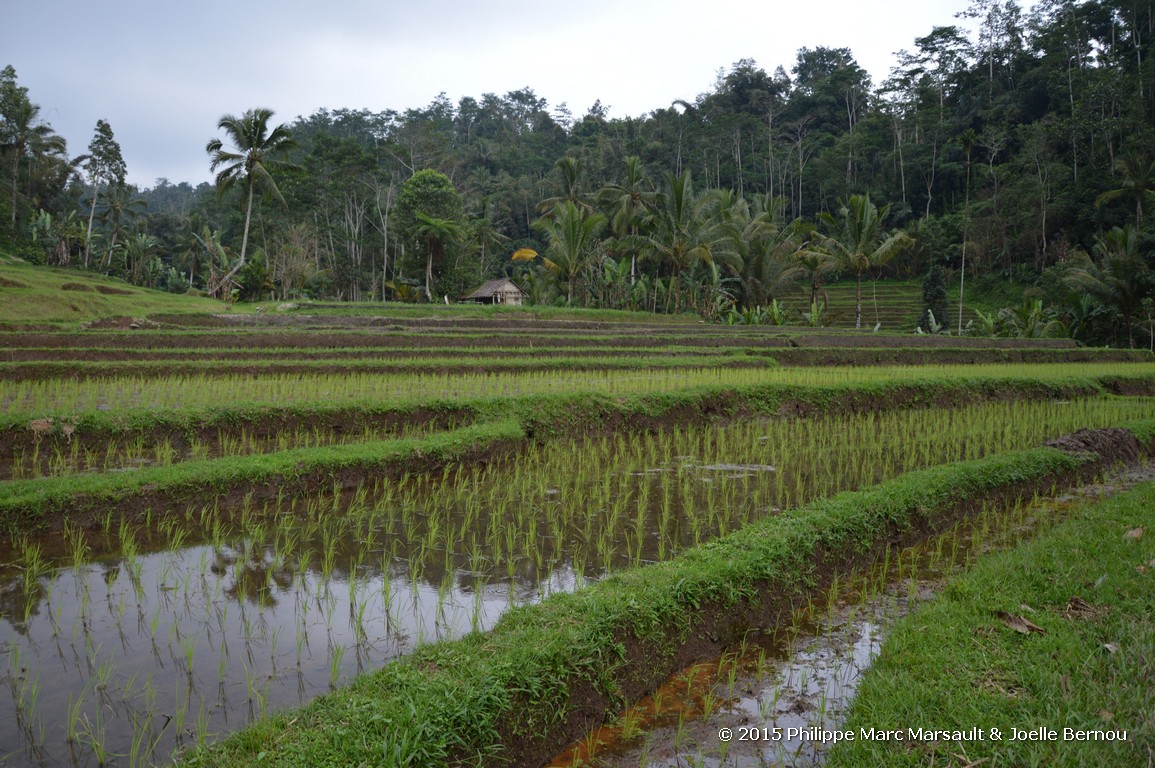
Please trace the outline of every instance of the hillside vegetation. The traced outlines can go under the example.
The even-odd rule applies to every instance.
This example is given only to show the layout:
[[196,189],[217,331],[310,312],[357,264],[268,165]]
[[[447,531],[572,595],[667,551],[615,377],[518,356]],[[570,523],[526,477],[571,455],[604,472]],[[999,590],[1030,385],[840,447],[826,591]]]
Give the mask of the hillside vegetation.
[[211,313],[232,311],[232,307],[218,300],[201,297],[178,295],[131,285],[119,279],[89,273],[9,263],[0,264],[0,323],[73,323],[113,317],[142,318],[151,313]]

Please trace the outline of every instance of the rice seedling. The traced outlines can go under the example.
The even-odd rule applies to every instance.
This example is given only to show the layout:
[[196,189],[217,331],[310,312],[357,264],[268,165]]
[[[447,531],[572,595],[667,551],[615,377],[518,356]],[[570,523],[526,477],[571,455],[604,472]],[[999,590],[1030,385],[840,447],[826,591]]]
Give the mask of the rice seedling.
[[[276,705],[283,683],[276,676],[278,635],[285,627],[293,634],[296,667],[310,687],[339,684],[347,647],[377,664],[427,639],[484,630],[501,611],[485,592],[501,590],[511,605],[582,584],[613,570],[669,558],[688,547],[819,497],[877,482],[917,467],[1029,446],[1077,428],[1109,425],[1155,413],[1151,400],[1090,399],[1065,402],[1010,402],[954,409],[922,409],[871,415],[737,421],[730,424],[542,443],[501,462],[422,476],[367,480],[358,487],[265,502],[251,499],[230,510],[209,502],[182,519],[157,513],[149,526],[104,515],[101,533],[64,529],[61,562],[71,564],[76,585],[68,593],[78,606],[72,642],[92,664],[88,682],[105,698],[127,695],[114,670],[147,663],[160,680],[160,659],[179,659],[163,673],[192,679],[196,666],[218,660],[217,680],[230,707],[251,705],[254,716]],[[67,731],[91,753],[94,728],[106,752],[127,753],[136,737],[143,751],[153,737],[115,736],[123,718],[105,717],[93,726],[91,700],[78,694]],[[25,583],[46,585],[37,601],[57,603],[64,584],[38,542],[29,539],[17,555]],[[139,634],[167,649],[150,659],[127,659],[96,619],[133,639],[131,600],[136,599]],[[223,716],[186,697],[185,705],[172,698],[171,709],[201,706],[197,735],[223,727]],[[27,618],[34,637],[52,637],[52,621],[33,612]],[[927,553],[937,566],[955,558],[956,543],[947,542]],[[885,552],[882,569],[897,565],[907,576],[923,566]],[[329,640],[329,659],[311,662],[310,637]],[[242,665],[249,671],[243,700],[227,689]],[[188,556],[152,557],[153,547],[188,551]],[[191,639],[212,633],[207,652],[199,654]],[[94,558],[117,563],[115,568],[88,567]],[[245,652],[229,653],[229,640],[245,642]],[[799,612],[795,630],[814,617]],[[995,535],[979,526],[978,539]]]
[[[0,381],[0,403],[7,412],[32,414],[139,409],[207,407],[232,400],[242,390],[252,404],[276,404],[324,401],[363,401],[408,403],[431,399],[472,399],[530,394],[597,391],[618,394],[658,392],[697,386],[740,386],[758,384],[782,384],[825,387],[890,382],[911,376],[907,366],[873,366],[869,367],[741,368],[720,367],[656,369],[641,377],[634,371],[607,368],[511,372],[498,375],[428,372],[397,373],[351,372],[338,374],[290,372],[232,375],[185,374],[140,378],[131,377],[69,378]],[[1021,366],[1022,373],[1043,381],[1056,381],[1084,375],[1126,375],[1149,372],[1149,363],[1057,363]],[[1003,365],[919,365],[918,378],[928,381],[964,378],[1005,380],[1015,377],[1015,368]]]
[[329,684],[330,688],[335,688],[340,678],[342,661],[345,653],[345,648],[342,646],[337,646],[332,649],[330,661],[329,674]]

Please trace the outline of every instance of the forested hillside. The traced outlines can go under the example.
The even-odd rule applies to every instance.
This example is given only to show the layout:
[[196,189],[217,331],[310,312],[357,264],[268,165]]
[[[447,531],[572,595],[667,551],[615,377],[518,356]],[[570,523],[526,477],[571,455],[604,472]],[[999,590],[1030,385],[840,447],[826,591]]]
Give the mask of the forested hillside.
[[[580,117],[527,88],[383,112],[347,108],[292,119],[258,108],[205,127],[206,166],[221,174],[216,185],[159,180],[148,190],[130,186],[112,126],[100,120],[89,148],[64,147],[11,66],[0,75],[1,160],[0,246],[29,261],[99,270],[148,286],[243,298],[450,301],[492,276],[512,275],[533,301],[698,314],[738,322],[822,322],[824,285],[838,276],[857,282],[887,277],[921,280],[933,265],[955,294],[995,281],[1012,281],[1029,299],[1001,314],[980,315],[969,333],[1066,334],[1090,343],[1151,344],[1153,208],[1155,184],[1155,6],[1133,0],[1043,0],[1027,13],[1012,1],[975,0],[963,19],[947,19],[902,50],[888,79],[874,83],[847,48],[804,48],[780,67],[743,59],[719,73],[712,90],[634,117],[612,118],[598,102]],[[792,292],[810,295],[812,312],[785,317],[777,300]],[[923,328],[959,332],[957,304]]]

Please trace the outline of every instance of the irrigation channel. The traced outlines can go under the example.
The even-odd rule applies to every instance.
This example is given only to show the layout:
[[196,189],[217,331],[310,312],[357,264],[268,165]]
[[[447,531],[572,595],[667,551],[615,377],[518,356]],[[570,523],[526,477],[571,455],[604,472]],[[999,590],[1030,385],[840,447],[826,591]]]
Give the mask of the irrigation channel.
[[62,536],[20,536],[0,545],[0,761],[13,766],[140,765],[163,761],[182,747],[201,744],[275,710],[294,706],[426,643],[489,628],[509,606],[533,602],[555,591],[572,590],[611,571],[658,561],[758,519],[834,493],[875,483],[917,468],[1033,446],[1071,431],[1155,417],[1155,399],[1108,397],[1088,400],[999,402],[962,408],[767,420],[543,443],[495,465],[457,467],[435,477],[407,477],[397,482],[366,482],[356,490],[222,509],[214,505],[123,520],[111,509],[93,530],[66,525]]
[[[946,579],[964,569],[979,555],[1014,547],[1066,519],[1072,509],[1155,479],[1155,462],[1116,470],[1102,481],[1051,497],[1037,497],[1008,507],[992,506],[942,534],[909,547],[885,553],[871,570],[855,573],[818,595],[786,625],[754,629],[742,646],[725,655],[686,667],[654,692],[620,714],[615,721],[595,729],[550,761],[549,768],[633,768],[749,768],[821,766],[834,742],[829,734],[842,728],[862,676],[878,654],[892,624],[938,592]],[[721,730],[729,728],[728,739],[719,738]]]

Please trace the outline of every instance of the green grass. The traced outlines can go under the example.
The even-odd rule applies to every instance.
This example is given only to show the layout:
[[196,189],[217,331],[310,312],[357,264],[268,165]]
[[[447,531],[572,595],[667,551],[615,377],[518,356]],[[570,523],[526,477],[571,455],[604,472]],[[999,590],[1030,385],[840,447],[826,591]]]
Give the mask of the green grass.
[[[420,318],[441,319],[462,319],[501,318],[511,320],[544,320],[548,321],[641,322],[669,325],[692,325],[704,322],[698,315],[690,313],[674,315],[611,309],[595,309],[547,306],[495,306],[465,303],[446,305],[440,303],[422,304],[409,304],[397,302],[304,302],[292,302],[297,305],[287,314],[303,314],[330,317],[369,315],[400,319]],[[264,307],[275,308],[280,302],[264,301],[245,304],[246,308]]]
[[[1095,379],[969,379],[954,381],[890,379],[861,382],[850,381],[828,386],[795,386],[697,387],[665,392],[620,396],[592,393],[564,393],[429,403],[428,411],[454,414],[454,419],[474,426],[420,438],[384,440],[185,462],[127,472],[108,472],[10,481],[0,484],[0,527],[10,530],[22,525],[41,526],[68,511],[90,510],[143,497],[194,498],[199,494],[272,483],[280,486],[296,482],[295,490],[316,486],[318,479],[358,467],[366,471],[407,463],[416,451],[435,459],[443,443],[479,445],[497,440],[542,440],[612,431],[647,431],[674,424],[690,424],[750,416],[775,417],[785,412],[846,412],[868,407],[880,410],[933,406],[944,401],[955,407],[992,400],[1038,398],[1066,400],[1103,394]],[[318,407],[286,405],[276,408],[235,404],[227,408],[193,409],[189,411],[96,411],[77,415],[68,422],[74,429],[68,437],[58,433],[59,421],[38,439],[17,415],[0,418],[0,424],[22,451],[64,449],[75,439],[91,443],[91,434],[104,441],[140,438],[153,442],[158,434],[192,434],[209,423],[223,430],[262,422],[276,423],[311,414],[320,420],[362,408],[353,403]],[[364,402],[366,412],[403,417],[406,407]]]
[[471,451],[486,451],[501,441],[519,441],[524,437],[521,426],[511,421],[500,421],[434,434],[426,437],[371,441],[349,445],[304,448],[236,458],[190,461],[134,472],[94,473],[11,481],[0,484],[0,530],[11,532],[43,526],[45,517],[66,514],[70,517],[110,510],[130,500],[157,494],[167,501],[202,499],[241,486],[248,488],[264,483],[281,493],[301,492],[308,487],[324,487],[351,471],[361,478],[386,468],[404,472],[411,464],[419,471],[433,465],[465,461]]
[[738,642],[744,629],[742,615],[750,605],[767,598],[787,613],[822,580],[818,563],[845,563],[866,557],[912,529],[933,529],[949,524],[943,515],[1000,489],[1045,481],[1078,468],[1088,457],[1039,448],[915,472],[868,490],[819,501],[791,515],[774,516],[691,550],[671,561],[621,572],[576,593],[551,596],[542,603],[508,612],[492,632],[429,646],[303,708],[272,717],[229,737],[222,744],[186,757],[185,765],[207,766],[261,763],[272,766],[385,764],[424,765],[500,763],[504,744],[548,739],[559,744],[570,720],[590,715],[570,707],[573,690],[590,688],[611,711],[624,703],[623,690],[630,686],[652,686],[676,670],[675,649],[700,630],[701,609],[707,606],[728,618],[712,629],[721,643]]
[[[992,766],[1076,765],[1151,766],[1155,727],[1155,547],[1155,483],[1149,483],[1108,501],[1077,507],[1069,519],[1025,546],[980,559],[968,573],[950,583],[938,598],[899,622],[883,645],[880,657],[866,674],[845,728],[893,730],[923,727],[949,730],[986,729],[986,739],[961,744],[947,741],[890,743],[860,740],[839,745],[832,754],[828,766],[915,766],[961,764]],[[1082,731],[1126,730],[1127,742],[1089,742],[1063,739],[1067,728]],[[1005,626],[997,612],[1023,616],[1044,631],[1022,634]],[[1055,739],[1009,740],[1013,729],[1040,729],[1055,731]],[[1093,607],[1090,613],[1069,612],[1068,603],[1077,596]],[[1001,731],[1002,741],[990,739],[991,728]]]
[[1023,382],[1063,386],[1073,382],[1097,388],[1105,377],[1149,380],[1155,370],[1151,363],[1071,363],[1067,364],[1019,364],[892,366],[821,368],[728,367],[596,370],[590,369],[523,371],[497,374],[424,372],[392,373],[309,373],[291,372],[237,375],[177,375],[149,378],[130,376],[94,379],[46,379],[31,381],[0,381],[0,413],[13,420],[63,416],[74,419],[82,413],[103,410],[141,410],[213,408],[223,403],[273,404],[372,401],[380,403],[415,403],[438,399],[459,401],[486,398],[504,398],[535,394],[596,393],[619,396],[649,393],[657,394],[697,388],[778,387],[782,393],[792,387],[829,388],[861,387],[865,389],[912,383],[928,387],[930,398],[936,386],[986,387],[1004,385],[1014,387]]
[[602,370],[650,370],[711,367],[732,365],[763,368],[775,365],[773,360],[765,356],[753,356],[737,350],[719,354],[703,354],[680,356],[607,354],[603,356],[572,357],[545,352],[533,356],[503,357],[473,355],[420,358],[381,359],[368,356],[353,360],[293,359],[238,361],[207,360],[165,361],[140,360],[124,361],[42,361],[23,363],[0,363],[0,377],[19,380],[59,377],[171,376],[178,373],[210,376],[245,373],[252,367],[261,368],[261,373],[298,372],[307,374],[336,367],[350,372],[369,373],[391,373],[428,370],[439,371],[479,371],[489,372],[571,370],[593,369]]
[[24,265],[0,264],[0,323],[77,323],[115,316],[142,317],[152,313],[216,313],[232,311],[228,304],[210,298],[176,295],[130,285],[120,280],[88,272]]

